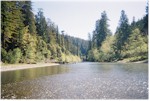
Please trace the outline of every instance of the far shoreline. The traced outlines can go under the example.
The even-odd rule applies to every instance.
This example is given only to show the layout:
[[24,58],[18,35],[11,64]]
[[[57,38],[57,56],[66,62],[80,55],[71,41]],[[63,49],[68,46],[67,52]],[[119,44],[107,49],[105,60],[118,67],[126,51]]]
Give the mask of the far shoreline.
[[1,63],[1,69],[0,67],[1,71],[2,72],[9,71],[20,70],[32,68],[44,67],[49,66],[56,66],[61,64],[55,63],[37,63],[35,64],[8,64],[4,65],[6,64],[2,65]]
[[[62,64],[60,63],[43,63],[29,64],[2,64],[1,62],[1,69],[0,67],[1,71],[1,72],[10,71],[20,70],[32,68],[46,67],[51,66],[56,66]],[[105,62],[108,63],[148,63],[148,60],[137,61],[133,62],[129,62],[122,60],[114,62]]]
[[132,61],[134,62],[123,60],[117,61],[117,63],[148,63],[148,59],[144,60],[136,61]]

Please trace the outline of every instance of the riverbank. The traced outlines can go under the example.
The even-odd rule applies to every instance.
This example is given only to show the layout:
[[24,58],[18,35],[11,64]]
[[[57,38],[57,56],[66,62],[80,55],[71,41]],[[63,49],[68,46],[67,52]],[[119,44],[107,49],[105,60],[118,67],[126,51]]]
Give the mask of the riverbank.
[[8,65],[2,64],[0,69],[2,70],[0,71],[9,71],[18,70],[32,68],[42,67],[51,66],[55,66],[60,64],[57,63],[39,63],[35,64],[6,64]]
[[120,63],[148,63],[148,62],[147,58],[146,60],[136,61],[132,62],[126,59],[122,60],[116,62]]
[[[34,64],[1,64],[1,69],[0,67],[1,71],[9,71],[18,70],[32,68],[43,67],[50,66],[54,66],[62,64],[60,63],[38,63]],[[148,60],[144,60],[140,61],[132,62],[124,60],[119,60],[121,61],[117,61],[117,63],[148,63]]]

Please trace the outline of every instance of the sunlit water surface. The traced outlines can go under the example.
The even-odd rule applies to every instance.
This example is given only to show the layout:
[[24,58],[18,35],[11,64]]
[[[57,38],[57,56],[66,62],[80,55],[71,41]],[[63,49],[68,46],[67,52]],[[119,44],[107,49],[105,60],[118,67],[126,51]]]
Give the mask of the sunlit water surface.
[[34,68],[30,69],[2,72],[1,75],[1,98],[4,99],[148,99],[148,64],[136,64],[134,63],[130,64],[108,63],[96,63],[84,62],[82,63],[62,65],[49,67]]

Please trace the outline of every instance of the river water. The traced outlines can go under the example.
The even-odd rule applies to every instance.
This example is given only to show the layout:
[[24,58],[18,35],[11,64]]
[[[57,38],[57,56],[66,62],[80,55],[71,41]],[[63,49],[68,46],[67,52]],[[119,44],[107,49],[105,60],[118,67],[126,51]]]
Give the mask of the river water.
[[148,64],[140,64],[130,63],[126,64],[116,63],[98,63],[82,62],[84,63],[70,64],[62,65],[49,67],[33,68],[21,70],[2,72],[1,75],[1,98],[4,99],[148,99]]

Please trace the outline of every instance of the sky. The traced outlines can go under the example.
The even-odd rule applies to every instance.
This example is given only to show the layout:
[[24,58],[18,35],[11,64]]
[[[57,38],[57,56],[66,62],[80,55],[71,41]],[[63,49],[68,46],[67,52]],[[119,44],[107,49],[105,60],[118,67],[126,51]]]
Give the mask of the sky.
[[92,35],[92,32],[95,28],[95,21],[101,18],[101,13],[105,10],[109,19],[108,23],[109,25],[109,29],[113,32],[111,33],[115,33],[116,29],[116,28],[118,25],[121,13],[121,10],[125,10],[125,12],[129,20],[129,23],[131,23],[133,19],[134,16],[136,21],[139,19],[140,19],[146,14],[145,9],[145,8],[147,4],[147,0],[69,0],[41,0],[43,1],[37,0],[32,0],[33,3],[32,6],[34,14],[37,14],[38,10],[38,8],[42,8],[43,9],[44,15],[46,18],[50,18],[56,25],[58,25],[60,33],[63,29],[65,32],[65,34],[76,37],[81,38],[87,40],[88,38],[88,33],[91,33]]

